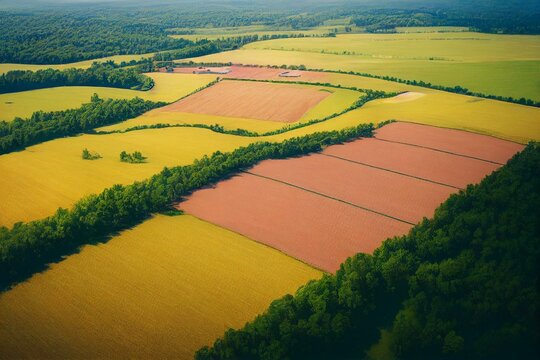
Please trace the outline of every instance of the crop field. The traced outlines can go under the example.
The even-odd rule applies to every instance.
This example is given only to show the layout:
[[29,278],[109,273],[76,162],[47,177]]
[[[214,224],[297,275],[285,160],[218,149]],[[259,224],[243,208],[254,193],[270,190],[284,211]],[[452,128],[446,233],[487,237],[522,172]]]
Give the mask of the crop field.
[[[29,221],[45,217],[54,213],[58,207],[68,208],[75,202],[84,196],[94,193],[98,193],[114,184],[129,184],[137,180],[146,179],[162,170],[164,166],[169,166],[190,164],[196,159],[216,151],[230,151],[253,142],[258,139],[219,134],[203,129],[183,128],[135,131],[123,134],[97,135],[85,135],[54,140],[30,147],[25,150],[0,156],[0,199],[0,225],[9,226],[18,221]],[[120,151],[131,151],[140,150],[148,158],[147,163],[137,164],[119,162]],[[98,153],[103,157],[95,162],[81,159],[81,152],[85,148]]]
[[113,61],[117,63],[120,63],[124,61],[127,62],[134,60],[138,61],[144,58],[148,58],[152,57],[155,53],[147,53],[149,54],[133,55],[119,55],[83,61],[64,64],[48,64],[40,65],[28,64],[6,63],[0,63],[0,74],[10,71],[17,70],[27,70],[34,71],[46,69],[50,68],[55,69],[61,70],[71,68],[89,68],[93,62],[100,62]]
[[0,296],[0,358],[164,358],[191,359],[197,349],[212,342],[229,327],[239,327],[267,308],[271,301],[295,290],[308,281],[321,277],[320,272],[271,248],[252,241],[240,235],[202,221],[188,215],[171,217],[159,215],[134,228],[114,237],[105,244],[85,246],[81,251]]
[[450,129],[443,129],[435,127],[425,127],[404,123],[396,123],[383,127],[376,132],[376,138],[383,140],[397,142],[435,149],[458,155],[479,159],[496,163],[500,165],[504,164],[516,153],[523,149],[522,145],[507,141],[501,141],[492,137],[479,135]]
[[[479,135],[412,124],[393,123],[380,129],[375,138],[329,147],[321,154],[286,160],[268,160],[237,176],[221,182],[214,187],[197,191],[179,204],[179,208],[200,218],[240,233],[250,238],[276,248],[315,267],[331,272],[335,271],[346,258],[358,252],[371,252],[387,238],[404,234],[422,218],[431,216],[440,203],[468,182],[477,182],[500,166],[494,162],[471,158],[472,154],[480,155],[485,148],[494,148],[497,160],[507,159],[522,149],[521,145]],[[462,154],[453,154],[449,151],[459,142],[463,148]],[[402,165],[400,155],[407,160]],[[431,140],[432,135],[437,141]]]
[[[479,182],[485,175],[498,168],[498,164],[465,157],[435,150],[427,151],[427,149],[420,146],[410,146],[412,143],[406,143],[383,141],[385,132],[379,131],[380,137],[351,142],[344,145],[335,145],[324,150],[323,154],[332,156],[377,168],[390,169],[399,173],[423,179],[456,188],[465,188],[467,184]],[[520,150],[523,146],[516,146],[515,152]],[[393,130],[383,128],[387,133]],[[396,138],[403,140],[399,136],[399,129]],[[419,128],[414,124],[412,128]]]
[[149,100],[172,102],[215,80],[215,77],[210,75],[174,74],[151,73],[147,75],[153,78],[155,83],[154,87],[147,91],[141,91],[103,87],[81,86],[57,87],[4,94],[0,94],[0,120],[12,120],[16,117],[26,118],[36,111],[55,111],[76,108],[90,101],[91,96],[96,93],[103,98],[128,99],[138,97]]
[[522,97],[540,100],[540,84],[537,80],[540,76],[540,36],[533,35],[523,36],[484,34],[469,32],[385,34],[353,34],[339,35],[335,38],[304,38],[280,39],[251,43],[239,50],[206,56],[197,60],[211,62],[224,62],[231,61],[235,63],[269,65],[291,64],[296,65],[302,64],[308,67],[361,72],[399,77],[404,79],[421,80],[439,85],[450,86],[460,85],[474,91],[503,96]]
[[[415,178],[404,176],[388,171],[392,167],[382,168],[376,168],[322,154],[317,154],[303,157],[284,160],[271,160],[263,162],[249,171],[249,173],[306,189],[330,198],[340,199],[407,222],[416,223],[440,204],[457,189],[450,186],[446,186],[429,181],[419,181]],[[378,152],[366,152],[367,157],[378,157]],[[431,160],[428,155],[422,160]],[[393,201],[380,201],[387,198]],[[364,139],[356,141],[361,143]],[[343,147],[348,148],[349,143]]]
[[395,101],[396,99],[385,99],[372,101],[362,107],[344,114],[327,122],[320,123],[309,127],[297,130],[293,133],[298,135],[313,131],[335,130],[352,126],[361,123],[376,123],[390,119],[469,131],[475,133],[483,134],[517,142],[524,144],[532,140],[540,141],[540,109],[533,107],[442,92],[430,90],[425,90],[425,95],[410,101]]
[[202,219],[242,234],[254,240],[278,249],[294,257],[323,270],[333,272],[345,258],[357,252],[372,252],[382,240],[397,234],[405,234],[411,228],[410,224],[398,221],[288,185],[249,174],[243,174],[220,183],[213,189],[198,190],[185,202],[180,203],[181,209]]
[[[189,163],[205,154],[210,154],[216,150],[227,151],[257,141],[278,141],[319,131],[341,129],[359,124],[395,119],[468,130],[498,136],[523,143],[540,138],[539,109],[497,101],[481,100],[459,95],[428,91],[425,96],[409,101],[392,102],[392,99],[373,101],[358,109],[331,120],[271,137],[251,138],[218,134],[204,129],[191,129],[183,128],[133,131],[125,134],[91,135],[55,140],[31,147],[23,151],[0,156],[0,169],[3,175],[0,180],[0,194],[3,200],[0,206],[0,225],[11,225],[16,222],[38,219],[52,214],[59,207],[68,207],[83,196],[98,192],[115,183],[126,184],[146,178],[160,171],[162,167]],[[259,131],[268,131],[281,127],[280,123],[247,119],[222,118],[193,114],[176,114],[179,122],[212,124],[222,122],[231,128],[243,128]],[[147,164],[125,164],[118,161],[119,152],[138,150],[150,158]],[[165,123],[174,118],[168,114],[154,111],[123,124],[131,126],[140,125],[140,119],[150,122]],[[80,154],[84,147],[100,153],[104,159],[90,162],[81,159]],[[465,182],[450,183],[460,188]],[[445,183],[443,174],[436,180]]]
[[262,120],[266,120],[286,122],[293,122],[297,121],[312,108],[331,95],[329,91],[319,88],[282,84],[224,81],[167,107],[164,111],[188,112],[230,117],[251,118]]

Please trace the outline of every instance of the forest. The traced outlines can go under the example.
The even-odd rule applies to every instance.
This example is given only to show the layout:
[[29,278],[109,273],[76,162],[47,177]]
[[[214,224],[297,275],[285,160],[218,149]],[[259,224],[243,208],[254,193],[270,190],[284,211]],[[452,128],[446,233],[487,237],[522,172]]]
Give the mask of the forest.
[[86,7],[80,5],[40,6],[34,5],[30,8],[0,10],[0,63],[59,64],[123,54],[139,54],[182,49],[194,44],[190,41],[168,37],[178,29],[210,27],[243,26],[255,24],[284,29],[305,30],[322,25],[328,20],[340,18],[346,20],[352,18],[351,22],[372,32],[391,32],[397,26],[467,26],[482,32],[529,34],[540,34],[540,26],[536,20],[540,10],[537,2],[519,3],[497,0],[469,3],[462,2],[460,7],[456,7],[443,0],[408,2],[389,1],[384,7],[368,0],[332,4],[304,0],[293,3],[277,1],[271,4],[261,1],[242,3],[227,1],[213,2],[207,7],[201,7],[192,1],[185,1],[181,7],[166,3],[151,7],[137,1],[122,6],[111,3],[100,6]]
[[0,289],[5,289],[34,273],[43,270],[48,263],[59,260],[63,256],[74,251],[81,245],[105,240],[108,236],[137,224],[149,217],[152,213],[170,210],[170,205],[192,191],[230,176],[241,170],[252,166],[261,160],[283,158],[320,151],[325,146],[339,143],[361,137],[372,136],[373,124],[363,125],[338,131],[321,132],[290,139],[280,143],[259,142],[227,153],[218,152],[195,161],[192,165],[167,168],[147,180],[128,185],[115,185],[98,195],[91,195],[77,202],[71,210],[59,209],[53,216],[40,220],[27,223],[16,223],[12,229],[0,226]]
[[123,99],[102,99],[95,93],[87,104],[83,104],[80,108],[51,112],[44,112],[40,111],[33,113],[31,117],[27,119],[17,118],[10,122],[0,120],[0,155],[13,151],[23,149],[28,146],[61,137],[70,136],[102,126],[108,125],[135,117],[155,108],[166,104],[159,102],[146,101],[137,97],[129,100]]
[[[139,67],[125,69],[119,68],[114,62],[107,62],[105,63],[94,63],[91,67],[86,69],[74,68],[63,70],[47,69],[35,71],[10,71],[0,75],[0,93],[6,93],[53,87],[62,86],[94,86],[123,88],[137,90],[148,90],[152,88],[154,84],[151,78],[141,74],[140,64]],[[152,66],[151,62],[144,65],[144,71],[150,71]]]
[[266,312],[239,330],[229,330],[210,347],[205,347],[197,353],[197,359],[222,359],[363,358],[367,350],[380,339],[380,329],[388,329],[390,333],[390,349],[399,359],[531,359],[540,356],[539,296],[540,252],[536,244],[540,236],[540,215],[535,207],[540,201],[540,145],[531,143],[504,166],[477,185],[470,185],[458,194],[453,195],[437,209],[433,219],[425,219],[405,236],[387,240],[372,255],[358,254],[346,260],[335,275],[327,275],[300,288],[294,296],[288,295],[273,302]]

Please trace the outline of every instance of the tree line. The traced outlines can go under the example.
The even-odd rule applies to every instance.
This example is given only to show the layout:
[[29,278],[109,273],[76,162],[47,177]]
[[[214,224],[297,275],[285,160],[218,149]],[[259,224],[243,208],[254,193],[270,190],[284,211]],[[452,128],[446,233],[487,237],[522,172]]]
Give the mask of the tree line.
[[540,259],[540,145],[532,143],[510,160],[507,165],[487,177],[479,185],[470,185],[458,194],[454,194],[437,209],[432,220],[425,219],[404,236],[386,240],[372,255],[358,254],[346,260],[335,275],[329,274],[300,288],[296,293],[274,301],[266,311],[239,330],[229,330],[210,347],[203,347],[196,355],[196,359],[309,359],[364,358],[368,349],[380,340],[380,329],[387,329],[390,334],[389,348],[397,359],[534,359],[540,354],[540,326],[537,321],[540,309],[539,269]]
[[59,209],[54,215],[42,220],[15,224],[12,229],[0,226],[0,289],[4,289],[42,269],[48,264],[75,250],[81,245],[97,241],[141,222],[153,213],[169,209],[171,204],[192,191],[223,179],[262,160],[284,158],[320,151],[323,147],[362,137],[372,136],[373,124],[363,124],[356,127],[336,131],[320,132],[287,140],[280,143],[258,142],[227,153],[218,152],[194,161],[191,165],[166,168],[149,179],[129,185],[115,185],[105,190],[101,194],[88,196],[77,202],[71,210]]
[[221,38],[213,40],[202,39],[194,43],[190,46],[187,46],[180,49],[157,53],[153,56],[155,61],[169,61],[202,56],[237,49],[249,43],[264,40],[295,37],[304,37],[293,34],[282,34],[264,35],[260,36],[256,34],[254,35],[234,36]]
[[141,74],[142,71],[151,71],[153,68],[152,62],[147,61],[134,67],[126,69],[121,68],[110,60],[109,62],[99,63],[95,62],[88,69],[72,68],[63,70],[47,69],[35,71],[23,71],[17,70],[8,72],[0,75],[0,93],[6,93],[61,86],[97,86],[123,88],[137,90],[150,90],[154,85],[153,80],[149,77]]
[[123,99],[102,99],[95,93],[88,104],[83,104],[80,108],[61,111],[47,112],[39,111],[34,113],[27,119],[15,118],[12,122],[0,121],[0,155],[13,151],[23,149],[27,146],[62,137],[70,136],[96,128],[133,118],[155,108],[166,105],[162,102],[145,101],[137,97],[129,100]]

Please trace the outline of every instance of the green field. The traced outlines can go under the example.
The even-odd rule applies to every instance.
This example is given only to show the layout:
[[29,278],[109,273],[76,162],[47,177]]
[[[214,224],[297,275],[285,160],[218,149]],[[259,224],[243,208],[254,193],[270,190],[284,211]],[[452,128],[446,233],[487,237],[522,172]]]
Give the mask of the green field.
[[540,101],[540,36],[532,35],[498,35],[467,32],[447,33],[368,34],[355,34],[339,35],[335,38],[319,38],[279,39],[252,43],[239,50],[206,56],[196,59],[200,61],[232,62],[247,64],[278,65],[285,64],[305,65],[310,68],[363,72],[382,76],[386,75],[412,80],[421,80],[438,85],[451,86],[460,85],[473,91],[503,96],[524,97]]

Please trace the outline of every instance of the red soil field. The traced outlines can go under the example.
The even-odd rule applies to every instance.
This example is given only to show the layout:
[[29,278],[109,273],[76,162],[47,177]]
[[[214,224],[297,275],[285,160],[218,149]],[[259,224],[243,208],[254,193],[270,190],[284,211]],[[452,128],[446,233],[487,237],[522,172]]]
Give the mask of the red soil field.
[[462,155],[478,158],[502,164],[506,163],[515,153],[521,151],[524,147],[523,145],[500,139],[488,136],[476,134],[458,130],[441,128],[402,122],[396,122],[383,127],[376,132],[376,137],[380,139],[395,141],[427,147]]
[[179,208],[202,219],[232,230],[282,251],[316,267],[331,272],[337,271],[340,263],[350,256],[358,252],[372,252],[386,238],[407,233],[411,225],[296,188],[274,181],[247,174],[243,174],[222,182],[214,188],[197,191],[185,201],[179,204]]
[[163,108],[163,111],[171,111],[204,114],[286,122],[293,122],[298,120],[311,108],[331,94],[327,92],[320,91],[316,88],[267,83],[235,81],[222,81],[215,85]]
[[484,177],[500,167],[500,165],[475,159],[455,155],[404,144],[382,141],[375,139],[361,139],[342,145],[331,146],[324,150],[323,154],[331,155],[369,165],[383,168],[409,175],[460,188],[465,188],[467,184],[479,182]]
[[[323,153],[282,160],[266,160],[252,168],[249,172],[220,183],[214,188],[197,191],[178,206],[183,210],[205,220],[233,230],[324,270],[334,272],[347,257],[359,252],[371,252],[387,238],[403,234],[424,216],[431,217],[437,206],[460,187],[477,182],[500,166],[494,163],[417,146],[375,139],[359,139],[345,144],[328,147]],[[510,157],[522,147],[509,142],[459,131],[451,131],[420,125],[395,123],[379,129],[377,135],[389,137],[396,141],[411,140],[417,143],[464,151],[470,154],[482,155],[497,154],[496,159],[502,160]],[[428,137],[432,136],[439,141],[435,143]],[[460,134],[467,140],[459,140]],[[491,152],[484,151],[489,146]]]
[[382,170],[319,154],[315,154],[303,157],[281,160],[273,160],[263,161],[248,172],[268,177],[282,181],[367,208],[408,222],[415,223],[419,222],[422,218],[431,216],[436,208],[452,193],[458,190],[449,187]]

